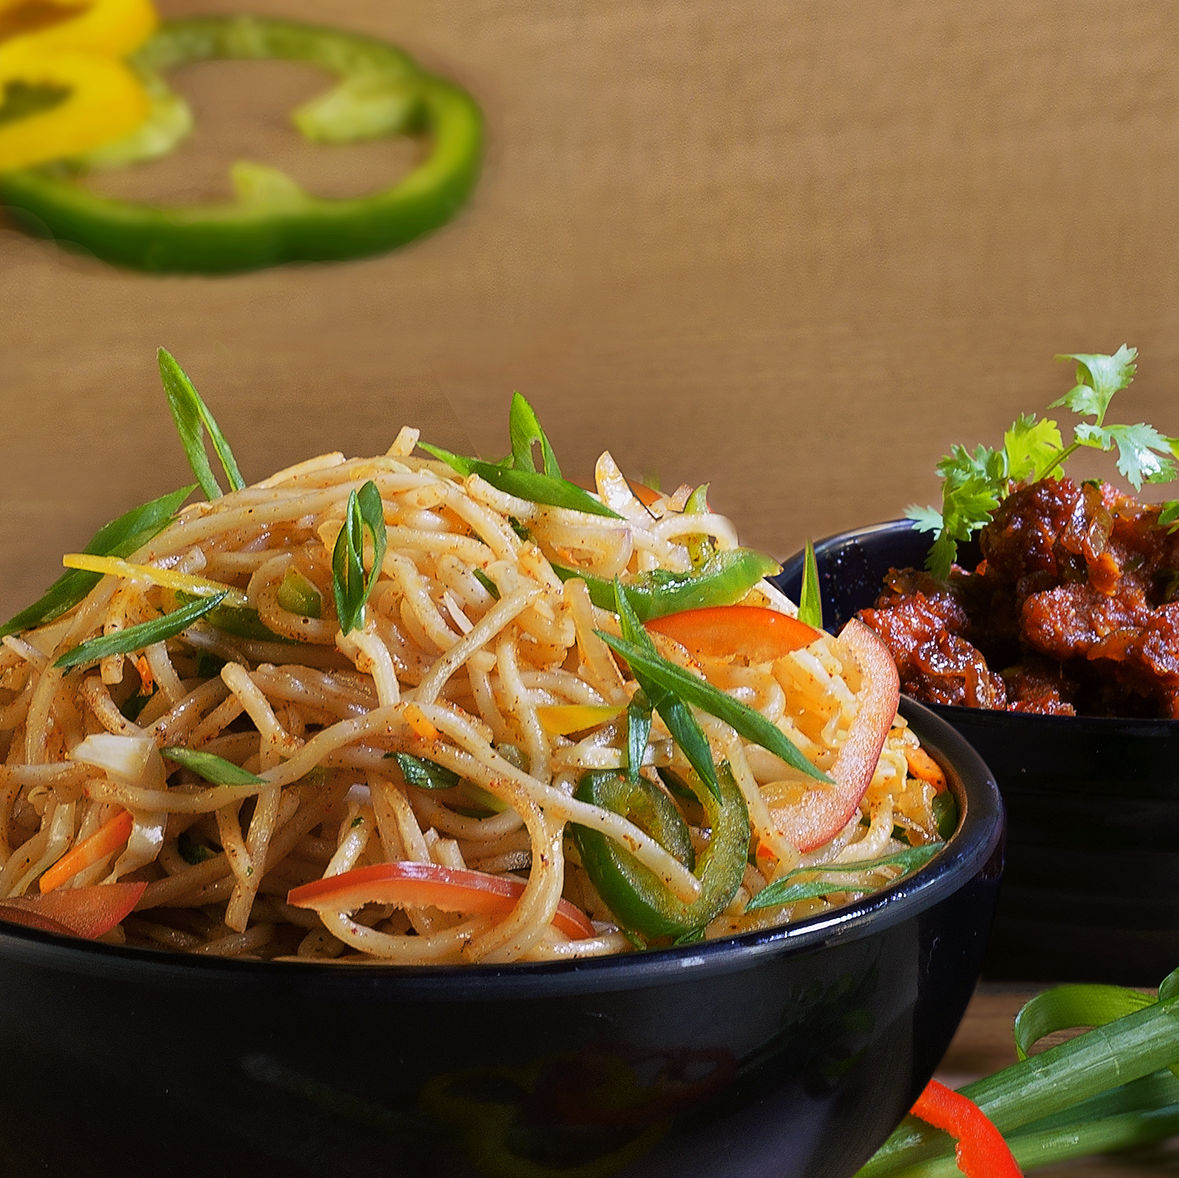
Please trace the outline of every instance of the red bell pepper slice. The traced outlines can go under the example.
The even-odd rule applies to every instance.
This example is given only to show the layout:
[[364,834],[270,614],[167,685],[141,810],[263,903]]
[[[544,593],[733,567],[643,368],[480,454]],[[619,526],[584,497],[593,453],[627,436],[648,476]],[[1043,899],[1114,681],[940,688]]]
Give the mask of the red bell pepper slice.
[[767,607],[736,604],[689,609],[648,620],[645,624],[647,629],[668,637],[679,643],[693,655],[715,657],[737,654],[756,662],[771,661],[808,645],[819,637],[820,632],[792,616]]
[[146,882],[118,882],[73,888],[60,888],[41,894],[0,899],[0,919],[46,931],[90,939],[100,937],[120,923],[134,908],[147,886]]
[[861,667],[864,680],[859,711],[854,724],[828,772],[835,784],[808,783],[802,798],[787,810],[775,810],[775,818],[783,834],[801,851],[807,852],[825,844],[843,828],[856,810],[873,776],[885,741],[895,718],[899,701],[899,677],[891,655],[872,630],[856,619],[851,619],[841,633],[839,640],[852,654]]
[[995,1126],[976,1104],[960,1093],[932,1079],[918,1098],[912,1109],[912,1114],[931,1125],[948,1133],[956,1139],[955,1155],[958,1168],[967,1178],[1022,1178],[1022,1172],[1003,1137]]
[[[300,885],[290,890],[286,899],[290,905],[324,911],[354,911],[369,903],[383,903],[413,907],[433,907],[444,911],[502,916],[511,912],[526,887],[522,881],[467,869],[455,869],[431,863],[396,861],[358,868]],[[571,939],[584,939],[596,934],[588,917],[569,901],[560,900],[553,918],[553,925]]]

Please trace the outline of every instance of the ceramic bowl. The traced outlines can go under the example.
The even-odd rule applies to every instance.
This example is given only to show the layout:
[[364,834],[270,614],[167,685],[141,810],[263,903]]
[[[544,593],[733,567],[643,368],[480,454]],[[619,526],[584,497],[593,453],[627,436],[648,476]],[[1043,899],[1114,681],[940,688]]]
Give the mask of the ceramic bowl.
[[226,961],[76,941],[0,924],[0,1036],[6,1064],[0,1073],[0,1172],[72,1178],[100,1174],[237,1175],[321,1178],[326,1175],[501,1178],[566,1173],[676,1178],[698,1173],[849,1178],[897,1123],[941,1060],[974,987],[993,915],[1002,860],[1003,809],[994,779],[967,743],[924,708],[905,704],[911,723],[947,769],[962,810],[959,828],[942,853],[912,877],[837,911],[783,929],[692,946],[574,963],[409,968]]
[[[1155,987],[1179,960],[1179,722],[1160,720],[1031,715],[931,704],[931,709],[974,745],[999,782],[1008,814],[1007,868],[984,974],[992,978],[1033,981],[1100,981]],[[922,567],[930,538],[900,519],[831,536],[815,545],[826,627],[833,630],[876,599],[889,567]],[[796,599],[802,575],[802,554],[786,561],[777,583]]]

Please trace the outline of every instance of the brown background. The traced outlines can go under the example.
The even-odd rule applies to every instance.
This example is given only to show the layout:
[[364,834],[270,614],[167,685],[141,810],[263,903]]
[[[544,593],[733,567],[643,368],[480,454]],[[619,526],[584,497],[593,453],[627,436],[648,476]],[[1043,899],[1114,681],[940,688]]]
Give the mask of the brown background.
[[[151,277],[118,270],[21,236],[0,220],[0,461],[5,469],[0,613],[8,614],[56,575],[59,551],[82,545],[100,522],[188,477],[155,377],[155,347],[165,344],[191,373],[225,429],[249,479],[314,451],[381,452],[407,418],[440,442],[495,453],[505,445],[507,398],[518,388],[535,403],[568,470],[584,474],[608,446],[632,473],[672,482],[705,480],[750,541],[785,556],[809,536],[901,514],[908,503],[936,498],[933,465],[951,441],[995,440],[1017,411],[1044,408],[1069,382],[1054,353],[1140,347],[1140,374],[1124,412],[1179,433],[1179,411],[1171,404],[1179,363],[1179,253],[1175,248],[1179,154],[1179,14],[1170,3],[1038,0],[975,4],[682,0],[605,4],[519,0],[341,0],[332,21],[394,40],[477,95],[489,121],[485,172],[469,207],[443,231],[397,253],[344,265],[279,269],[231,278]],[[369,152],[303,150],[285,124],[288,108],[320,87],[319,75],[290,65],[191,66],[172,79],[197,108],[200,132],[180,156],[140,178],[110,178],[111,188],[185,197],[224,191],[226,165],[243,156],[283,165],[323,192],[361,191],[392,175],[402,156],[388,144]],[[308,0],[257,0],[256,11],[322,20],[323,7]],[[164,14],[237,9],[241,0],[159,0]]]
[[[1013,0],[996,3],[661,0],[612,4],[582,0],[340,0],[331,21],[391,39],[474,92],[489,121],[485,171],[471,203],[450,226],[405,250],[366,261],[211,279],[130,274],[20,235],[0,219],[0,553],[0,615],[23,605],[57,574],[60,551],[80,547],[102,521],[189,478],[155,375],[155,348],[165,344],[191,373],[228,435],[248,479],[317,451],[382,452],[406,419],[443,444],[494,454],[505,447],[507,398],[518,388],[536,405],[567,471],[585,476],[607,446],[631,473],[672,483],[705,481],[748,540],[784,557],[808,537],[901,514],[908,503],[936,497],[933,465],[951,441],[994,441],[1018,411],[1042,409],[1069,386],[1055,352],[1140,348],[1140,375],[1120,414],[1179,434],[1179,251],[1175,250],[1179,156],[1179,11],[1170,2]],[[106,181],[112,190],[188,199],[223,191],[226,165],[243,156],[284,166],[318,192],[357,192],[393,177],[406,155],[394,145],[330,153],[302,148],[284,123],[289,107],[321,86],[317,74],[292,66],[221,64],[183,69],[172,79],[196,108],[200,134],[166,165]],[[310,0],[257,0],[254,10],[317,21],[326,9]],[[241,3],[159,0],[164,14],[238,9]]]

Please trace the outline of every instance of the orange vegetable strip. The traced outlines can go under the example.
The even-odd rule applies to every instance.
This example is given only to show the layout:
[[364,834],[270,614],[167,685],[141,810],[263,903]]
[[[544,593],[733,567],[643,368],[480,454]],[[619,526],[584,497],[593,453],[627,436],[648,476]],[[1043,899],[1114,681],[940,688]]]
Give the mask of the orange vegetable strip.
[[[396,861],[357,868],[295,887],[288,892],[287,901],[290,905],[324,911],[354,911],[369,903],[383,903],[409,907],[432,907],[451,912],[502,916],[511,912],[525,888],[524,882],[468,869],[451,868],[432,863]],[[583,939],[596,934],[587,916],[571,903],[560,900],[552,924],[571,939]]]
[[819,637],[819,632],[791,615],[766,607],[742,605],[723,605],[686,610],[652,619],[644,623],[647,629],[668,637],[681,644],[692,654],[713,657],[741,655],[755,662],[771,661],[808,645]]
[[419,737],[424,740],[430,741],[439,739],[440,734],[434,725],[416,704],[409,704],[404,711],[404,717],[411,730]]
[[906,746],[904,751],[909,772],[914,776],[932,784],[937,792],[943,792],[948,788],[945,774],[941,767],[926,750],[918,746]]
[[627,478],[627,483],[637,499],[646,507],[650,507],[662,497],[662,493],[644,484]]
[[135,907],[147,885],[146,881],[134,882],[121,882],[63,889],[31,896],[11,897],[0,901],[0,919],[48,931],[66,933],[88,939],[100,937],[120,923]]
[[1022,1172],[1000,1132],[981,1110],[969,1098],[937,1081],[931,1080],[912,1108],[913,1115],[956,1138],[955,1158],[959,1169],[968,1178],[1022,1178]]
[[39,882],[40,892],[46,893],[58,888],[83,870],[124,846],[130,837],[133,825],[133,816],[128,810],[121,810],[105,822],[90,836],[74,846],[42,874]]

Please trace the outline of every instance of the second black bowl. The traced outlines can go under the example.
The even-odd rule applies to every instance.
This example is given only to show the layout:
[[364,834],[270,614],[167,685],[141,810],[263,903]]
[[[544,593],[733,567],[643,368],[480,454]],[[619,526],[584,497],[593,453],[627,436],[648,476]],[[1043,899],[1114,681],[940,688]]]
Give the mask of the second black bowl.
[[[1033,981],[1101,981],[1153,987],[1179,962],[1179,721],[1034,715],[935,705],[930,706],[977,749],[1000,785],[1008,815],[1007,866],[984,975],[994,978]],[[905,520],[882,523],[828,537],[815,545],[826,628],[834,630],[876,599],[889,567],[921,567],[931,539]],[[797,601],[804,559],[799,553],[785,563],[776,583]]]

